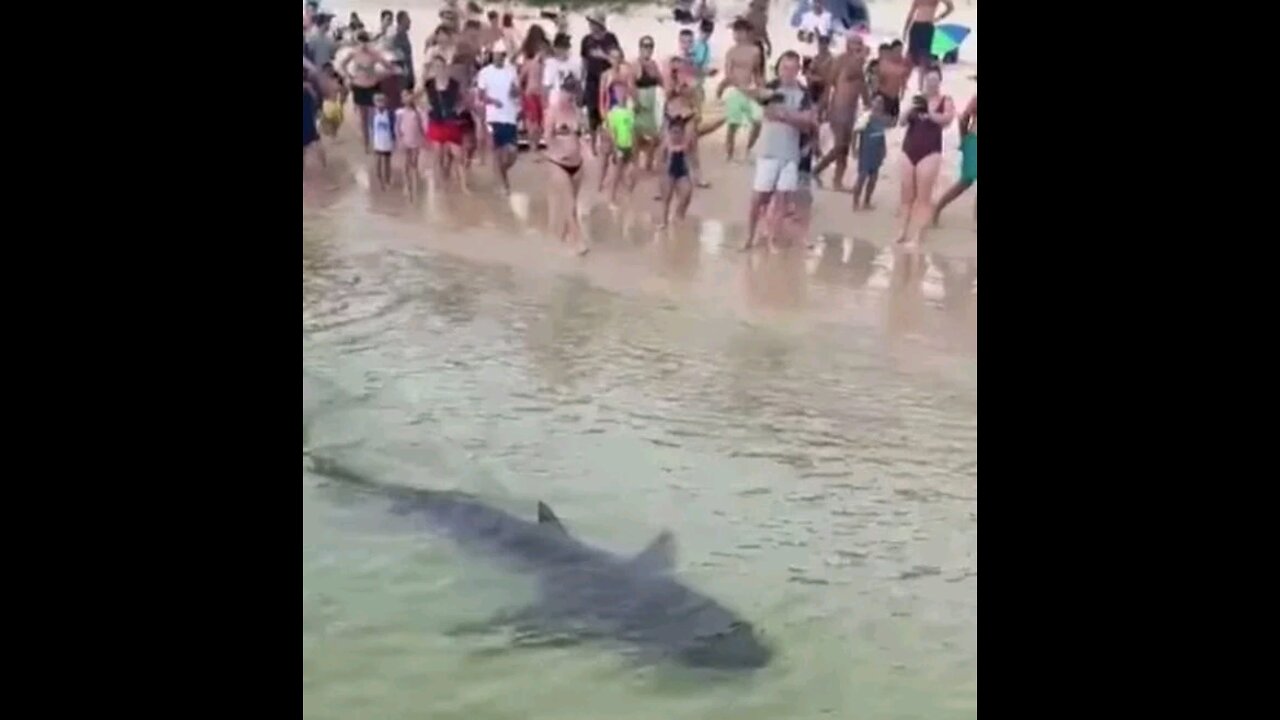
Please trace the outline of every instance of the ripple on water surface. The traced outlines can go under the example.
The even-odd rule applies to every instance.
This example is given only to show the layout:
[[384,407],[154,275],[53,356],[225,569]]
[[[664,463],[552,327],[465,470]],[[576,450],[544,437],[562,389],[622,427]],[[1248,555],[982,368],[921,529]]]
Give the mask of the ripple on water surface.
[[604,646],[512,651],[502,638],[451,638],[446,629],[532,598],[530,582],[468,557],[430,536],[399,526],[381,509],[334,492],[304,469],[304,717],[317,718],[642,718],[972,717],[976,712],[976,384],[973,360],[957,359],[958,372],[904,372],[873,334],[856,331],[805,334],[598,289],[580,277],[538,277],[409,249],[343,246],[321,216],[304,225],[304,452],[342,454],[386,481],[467,490],[517,510],[546,499],[576,535],[621,552],[634,552],[666,526],[679,538],[681,576],[751,619],[781,650],[775,663],[756,676],[705,683],[664,668],[636,668]]

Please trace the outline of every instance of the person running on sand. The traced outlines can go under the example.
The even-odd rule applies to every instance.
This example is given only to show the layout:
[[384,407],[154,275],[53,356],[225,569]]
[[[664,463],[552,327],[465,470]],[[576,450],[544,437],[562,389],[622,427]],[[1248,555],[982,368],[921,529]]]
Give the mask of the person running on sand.
[[402,150],[406,189],[411,200],[417,196],[419,180],[418,160],[421,148],[424,142],[423,119],[416,105],[416,95],[407,89],[402,92],[401,105],[395,114],[396,146]]
[[763,82],[761,50],[752,42],[752,25],[744,20],[736,20],[733,25],[735,44],[726,54],[725,65],[725,76],[717,89],[717,99],[723,97],[725,105],[725,115],[728,128],[726,140],[726,156],[728,161],[733,162],[736,133],[739,128],[750,126],[750,135],[747,149],[749,154],[759,138],[761,131],[761,107],[752,97]]
[[885,112],[883,96],[876,95],[871,99],[869,111],[860,119],[856,128],[857,148],[857,178],[853,193],[853,211],[875,209],[870,200],[878,180],[878,174],[886,155],[887,150],[886,131],[895,121]]
[[374,96],[383,77],[391,73],[392,69],[382,54],[372,44],[367,33],[362,30],[356,37],[358,44],[354,49],[342,62],[338,69],[341,74],[346,77],[358,112],[364,145],[366,154],[370,151],[370,139],[369,135],[370,119],[374,105]]
[[676,96],[667,103],[664,116],[663,141],[665,156],[665,171],[662,177],[660,197],[662,204],[662,211],[659,228],[666,228],[671,221],[671,205],[673,198],[678,197],[675,220],[680,220],[684,218],[692,198],[693,188],[688,158],[689,141],[696,135],[695,121],[696,116],[686,100],[681,96]]
[[[960,146],[962,155],[960,177],[954,185],[946,191],[935,207],[933,215],[933,225],[938,225],[942,210],[972,186],[977,180],[977,95],[975,94],[959,117],[958,123],[961,140]],[[975,199],[974,214],[976,221],[976,201]]]
[[552,233],[563,242],[572,243],[576,253],[580,255],[587,253],[589,249],[578,218],[577,201],[583,178],[582,136],[581,117],[577,104],[581,89],[576,76],[568,75],[555,93],[553,102],[547,109],[545,120],[548,136],[545,154],[549,189],[549,211]]
[[[770,250],[777,251],[776,243],[780,214],[798,188],[802,133],[816,130],[816,114],[812,108],[806,89],[799,82],[800,56],[792,51],[787,51],[780,56],[777,69],[779,81],[772,83],[765,95],[764,126],[762,132],[761,151],[756,162],[747,238],[742,249],[747,250],[752,248],[760,215],[768,211],[769,217],[766,223],[766,237]],[[778,201],[771,204],[776,194]]]
[[436,169],[437,180],[442,182],[455,173],[462,190],[467,191],[467,179],[463,146],[464,129],[459,114],[467,99],[460,83],[452,76],[449,67],[441,56],[432,57],[428,67],[428,78],[425,83],[424,90],[428,103],[428,140],[435,145]]
[[370,133],[372,145],[376,158],[376,172],[380,189],[385,190],[389,187],[392,181],[391,158],[395,148],[395,120],[393,112],[389,107],[386,96],[379,92],[375,94],[375,108],[370,119]]
[[835,162],[835,175],[832,187],[843,192],[845,174],[853,136],[854,127],[859,115],[859,103],[866,100],[868,94],[864,67],[867,57],[867,49],[858,33],[850,31],[847,37],[846,49],[835,62],[832,81],[828,119],[835,145],[814,169],[815,182],[820,183],[820,175],[831,163]]
[[518,119],[520,92],[516,71],[507,61],[505,47],[500,45],[495,50],[493,63],[483,68],[477,78],[480,103],[487,106],[487,119],[490,127],[495,157],[495,168],[506,195],[511,191],[508,173],[516,161],[518,150]]
[[544,102],[543,77],[544,61],[550,50],[550,45],[540,25],[534,24],[529,29],[521,48],[522,61],[520,65],[518,77],[521,91],[521,103],[525,133],[533,150],[537,150],[539,140],[542,136]]
[[941,70],[935,66],[925,72],[924,93],[913,98],[912,106],[900,123],[908,127],[903,142],[903,158],[901,162],[901,208],[905,213],[903,229],[897,242],[909,246],[918,246],[924,225],[928,223],[933,213],[932,195],[940,167],[943,131],[954,119],[955,110],[952,100],[940,92]]
[[[904,22],[902,37],[908,40],[908,56],[911,68],[919,71],[919,91],[924,92],[925,74],[933,62],[932,43],[936,24],[951,14],[954,10],[953,0],[913,0]],[[939,3],[945,7],[938,15]]]
[[651,36],[643,36],[639,43],[638,76],[636,80],[635,127],[638,154],[644,156],[644,168],[649,171],[653,169],[657,147],[660,142],[660,129],[657,116],[658,96],[657,88],[662,84],[662,70],[653,58],[655,42]]

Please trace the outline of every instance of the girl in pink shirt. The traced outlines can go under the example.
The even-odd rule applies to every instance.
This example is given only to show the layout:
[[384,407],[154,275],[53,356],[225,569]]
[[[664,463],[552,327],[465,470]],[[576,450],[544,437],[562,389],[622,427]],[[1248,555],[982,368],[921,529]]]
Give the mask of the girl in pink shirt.
[[416,96],[409,90],[403,90],[401,107],[396,112],[395,121],[396,145],[404,151],[404,169],[407,189],[411,198],[416,197],[419,179],[418,164],[419,151],[424,142],[423,119],[416,105]]

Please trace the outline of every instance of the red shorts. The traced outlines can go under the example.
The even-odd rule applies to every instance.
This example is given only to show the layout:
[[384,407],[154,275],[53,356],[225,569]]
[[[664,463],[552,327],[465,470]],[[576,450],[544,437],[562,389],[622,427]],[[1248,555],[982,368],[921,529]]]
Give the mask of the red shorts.
[[538,94],[526,94],[522,99],[522,105],[523,119],[526,126],[533,125],[541,127],[543,123],[543,116],[542,97]]
[[431,119],[428,124],[427,139],[435,144],[448,144],[461,145],[463,138],[463,130],[461,124],[456,120],[437,120]]

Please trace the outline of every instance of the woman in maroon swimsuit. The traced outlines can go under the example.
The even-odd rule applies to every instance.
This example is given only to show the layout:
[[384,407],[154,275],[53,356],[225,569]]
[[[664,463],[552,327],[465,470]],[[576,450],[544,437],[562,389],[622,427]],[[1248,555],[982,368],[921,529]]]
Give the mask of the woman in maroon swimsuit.
[[921,231],[932,215],[932,194],[940,170],[943,131],[954,119],[955,110],[953,100],[940,93],[941,71],[935,66],[926,71],[924,78],[924,95],[916,97],[912,107],[905,114],[900,124],[907,126],[903,144],[901,199],[900,211],[904,217],[903,232],[896,242],[914,246],[919,244]]

